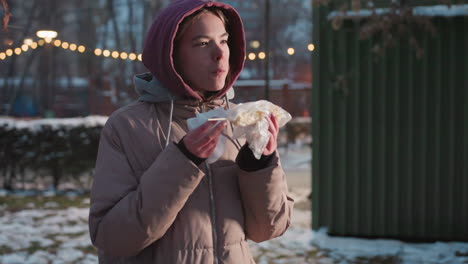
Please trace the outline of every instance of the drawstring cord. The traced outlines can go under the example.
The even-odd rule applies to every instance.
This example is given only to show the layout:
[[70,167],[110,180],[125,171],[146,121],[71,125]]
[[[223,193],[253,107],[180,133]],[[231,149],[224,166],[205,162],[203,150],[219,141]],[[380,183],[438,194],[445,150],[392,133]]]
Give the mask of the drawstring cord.
[[[223,133],[222,133],[225,137],[229,139],[236,147],[239,151],[240,150],[242,146],[241,145],[238,140],[239,139],[235,139],[235,143],[234,141],[231,137]],[[226,101],[226,105],[225,110],[230,110],[229,103],[226,93],[224,96],[224,100]],[[231,122],[229,122],[231,129],[231,131],[235,131],[234,130],[233,126]]]
[[169,145],[171,130],[171,125],[173,116],[174,100],[171,96],[170,103],[171,101],[170,107],[170,111],[168,127],[167,135],[166,139],[165,148]]

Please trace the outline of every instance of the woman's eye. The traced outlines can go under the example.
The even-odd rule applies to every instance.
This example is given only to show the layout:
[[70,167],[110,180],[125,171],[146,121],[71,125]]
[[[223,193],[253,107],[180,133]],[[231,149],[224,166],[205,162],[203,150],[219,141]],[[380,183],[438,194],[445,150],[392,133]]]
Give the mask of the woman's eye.
[[228,41],[226,38],[226,40],[222,40],[221,43],[225,44],[229,42]]
[[198,43],[198,46],[207,46],[208,44],[208,42],[202,42]]

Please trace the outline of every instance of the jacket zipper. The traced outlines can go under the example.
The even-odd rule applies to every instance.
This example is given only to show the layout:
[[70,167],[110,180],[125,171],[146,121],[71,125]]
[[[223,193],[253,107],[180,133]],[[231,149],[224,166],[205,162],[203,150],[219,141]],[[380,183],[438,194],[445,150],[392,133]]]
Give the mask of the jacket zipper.
[[[205,165],[207,172],[207,176],[209,189],[210,209],[210,216],[212,224],[212,232],[213,246],[213,250],[214,264],[218,264],[219,263],[218,256],[218,250],[217,248],[218,244],[217,240],[216,223],[216,213],[214,195],[213,187],[213,183],[211,169],[210,165],[206,162]],[[200,105],[200,112],[205,112],[206,109],[204,109],[203,110],[204,106],[202,102]]]
[[217,248],[218,244],[217,242],[216,221],[216,215],[215,204],[213,186],[211,169],[209,165],[205,162],[206,166],[208,179],[209,191],[211,215],[212,229],[213,242],[213,246],[214,264],[218,264],[218,255]]

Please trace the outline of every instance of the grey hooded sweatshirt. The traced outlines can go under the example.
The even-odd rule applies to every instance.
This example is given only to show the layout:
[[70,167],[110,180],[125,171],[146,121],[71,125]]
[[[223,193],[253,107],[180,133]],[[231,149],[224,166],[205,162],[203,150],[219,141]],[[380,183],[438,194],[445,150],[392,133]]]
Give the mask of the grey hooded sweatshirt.
[[[156,41],[159,33],[173,40],[178,25],[184,17],[205,6],[216,5],[224,9],[232,26],[242,27],[238,14],[230,6],[217,2],[194,0],[175,1],[155,20],[149,34],[142,59],[151,72],[135,77],[136,90],[141,94],[140,100],[118,110],[111,115],[102,131],[99,147],[91,196],[89,223],[91,240],[99,251],[99,263],[112,264],[120,263],[153,264],[185,263],[189,264],[254,263],[246,239],[259,242],[283,235],[290,223],[293,201],[288,195],[286,180],[277,152],[270,156],[262,166],[254,170],[244,168],[238,160],[245,160],[241,145],[246,142],[227,141],[224,154],[218,161],[210,165],[203,162],[197,165],[176,145],[187,133],[187,120],[197,113],[218,107],[229,107],[227,92],[233,83],[227,83],[216,99],[206,102],[197,98],[173,67],[172,59],[161,61],[158,68],[152,59],[151,40]],[[246,54],[243,35],[235,34],[236,27],[231,28],[229,34],[235,38],[232,43],[243,43],[237,47],[231,47],[231,54]],[[241,60],[231,59],[234,82],[243,66],[243,56]],[[223,133],[232,137],[232,129],[228,126]],[[158,49],[164,54],[173,48],[169,44],[165,49]],[[172,78],[159,78],[169,72]]]

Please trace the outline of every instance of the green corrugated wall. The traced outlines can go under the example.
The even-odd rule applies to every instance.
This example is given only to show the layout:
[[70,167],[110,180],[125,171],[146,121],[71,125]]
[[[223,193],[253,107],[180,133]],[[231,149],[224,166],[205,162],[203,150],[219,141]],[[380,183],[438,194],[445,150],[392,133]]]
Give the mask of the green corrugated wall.
[[327,227],[330,235],[397,238],[407,240],[459,240],[468,241],[468,17],[432,17],[440,35],[434,37],[419,31],[418,37],[425,52],[423,59],[417,58],[407,39],[402,39],[395,48],[387,49],[382,58],[369,52],[374,40],[359,40],[357,30],[359,21],[348,20],[339,32],[332,29],[326,17],[328,10],[325,6],[313,10],[313,40],[316,46],[313,56],[312,123],[313,145],[312,178],[312,229]]

